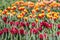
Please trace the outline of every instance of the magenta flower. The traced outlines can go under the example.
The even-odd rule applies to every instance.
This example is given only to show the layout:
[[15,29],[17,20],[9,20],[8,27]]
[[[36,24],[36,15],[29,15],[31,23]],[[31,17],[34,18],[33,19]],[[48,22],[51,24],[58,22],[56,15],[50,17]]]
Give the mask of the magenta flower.
[[43,22],[40,22],[40,27],[42,27],[44,25]]
[[26,24],[27,28],[29,26],[29,22],[26,22],[25,26]]
[[42,27],[39,27],[38,30],[41,31],[43,30]]
[[60,29],[60,24],[56,25],[58,26],[58,29]]
[[42,40],[43,40],[43,34],[39,34],[39,38]]
[[4,34],[3,33],[3,30],[0,30],[0,35]]
[[19,32],[19,34],[24,35],[22,34],[26,34],[25,33],[24,29],[20,29]]
[[10,21],[10,23],[9,21],[10,25],[14,25],[14,21]]
[[55,33],[59,36],[60,35],[60,31],[58,31]]
[[10,29],[11,34],[17,34],[18,33],[18,29],[14,27],[12,27],[11,31]]
[[36,23],[34,22],[32,22],[32,26],[35,27],[36,25]]
[[3,17],[2,19],[6,24],[7,20],[7,17]]
[[51,29],[53,25],[54,24],[50,24],[46,27],[50,29]]
[[38,33],[38,30],[35,28],[31,28],[30,31],[31,33],[36,34]]
[[3,31],[5,33],[9,32],[8,31],[8,28],[4,28]]
[[24,22],[20,22],[20,26],[25,26],[25,23]]
[[15,25],[18,26],[19,24],[18,20],[16,23],[15,21]]

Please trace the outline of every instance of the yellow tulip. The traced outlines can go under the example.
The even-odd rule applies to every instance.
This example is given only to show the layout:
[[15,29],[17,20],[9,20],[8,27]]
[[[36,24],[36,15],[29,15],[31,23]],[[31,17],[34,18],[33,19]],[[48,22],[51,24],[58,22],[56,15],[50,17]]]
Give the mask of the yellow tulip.
[[0,10],[0,14],[2,11],[3,10]]
[[38,19],[34,20],[37,22],[38,22]]

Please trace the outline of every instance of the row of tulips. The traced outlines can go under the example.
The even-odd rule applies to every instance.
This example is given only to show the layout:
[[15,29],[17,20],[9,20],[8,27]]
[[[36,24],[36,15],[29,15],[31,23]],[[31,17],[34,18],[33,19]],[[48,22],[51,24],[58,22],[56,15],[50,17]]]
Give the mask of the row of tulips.
[[[50,24],[46,22],[42,22],[40,23],[40,27],[37,28],[36,29],[34,23],[32,24],[34,27],[31,28],[28,28],[29,26],[26,28],[24,27],[17,28],[17,27],[13,26],[12,27],[10,26],[11,28],[7,28],[5,27],[4,28],[0,30],[0,36],[1,36],[0,38],[3,37],[1,40],[3,39],[3,40],[7,40],[7,37],[9,37],[8,39],[9,40],[9,38],[10,38],[11,40],[52,40],[52,39],[56,39],[59,40],[60,32],[59,30],[60,29],[60,24],[57,25],[57,26],[55,26],[56,27],[55,30],[53,30],[53,27],[52,24]],[[11,37],[16,37],[16,39],[14,38],[11,39]],[[27,35],[29,38],[26,39]],[[23,37],[26,37],[24,39],[22,39]],[[4,38],[4,34],[6,37]],[[52,39],[50,39],[50,36]],[[20,25],[22,25],[21,23]],[[42,26],[44,26],[44,28]],[[19,37],[18,39],[17,37]],[[22,37],[21,39],[20,37]],[[49,31],[46,31],[49,30]],[[57,38],[54,38],[57,37]],[[46,29],[47,28],[47,30]],[[52,31],[54,31],[52,32]],[[17,35],[15,36],[15,35]],[[46,27],[46,28],[45,28]],[[7,35],[7,36],[6,35]],[[19,35],[19,36],[18,36]],[[10,36],[10,37],[9,37]],[[22,36],[23,36],[23,37]],[[35,36],[36,36],[36,37]],[[35,38],[34,37],[35,37]],[[19,39],[20,38],[20,39]],[[31,38],[31,39],[30,39]]]

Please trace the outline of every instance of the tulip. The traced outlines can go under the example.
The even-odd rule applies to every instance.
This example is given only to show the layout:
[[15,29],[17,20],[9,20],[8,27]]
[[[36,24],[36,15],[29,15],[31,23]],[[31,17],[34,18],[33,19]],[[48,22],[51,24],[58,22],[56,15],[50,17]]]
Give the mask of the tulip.
[[15,21],[15,25],[18,26],[19,24],[18,20],[16,23]]
[[9,32],[8,31],[8,28],[4,28],[3,31],[5,33]]
[[31,33],[36,34],[38,33],[38,30],[35,28],[31,28],[30,31]]
[[60,24],[56,25],[58,26],[58,29],[60,29]]
[[49,24],[48,28],[51,29],[53,25],[54,24]]
[[43,38],[47,38],[47,34],[45,33],[43,34],[39,34],[39,36],[40,40],[43,40]]
[[7,10],[10,10],[12,8],[8,7]]
[[26,24],[27,28],[29,26],[29,22],[26,22],[25,26]]
[[14,21],[10,21],[10,23],[9,21],[10,25],[14,25]]
[[22,34],[26,34],[25,33],[24,29],[20,29],[19,32],[19,34],[24,35]]
[[32,26],[35,27],[36,25],[36,23],[34,22],[32,22]]
[[39,38],[42,40],[43,40],[43,34],[39,34]]
[[39,27],[38,30],[41,31],[43,30],[42,27]]
[[17,34],[18,33],[18,29],[14,27],[12,27],[11,31],[10,29],[11,34]]
[[7,17],[3,17],[2,20],[5,22],[7,22]]
[[58,31],[56,33],[58,37],[60,35],[60,31]]
[[43,22],[40,22],[40,27],[44,26]]
[[25,26],[25,23],[24,22],[20,22],[20,26]]
[[2,29],[1,31],[0,29],[0,35],[4,34],[3,33]]

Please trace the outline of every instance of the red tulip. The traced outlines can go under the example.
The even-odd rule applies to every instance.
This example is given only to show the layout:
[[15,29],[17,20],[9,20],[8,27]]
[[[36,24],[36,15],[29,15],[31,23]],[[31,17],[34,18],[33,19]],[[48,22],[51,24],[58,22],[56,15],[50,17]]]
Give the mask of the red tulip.
[[14,21],[10,21],[10,25],[14,25]]
[[47,27],[49,26],[49,23],[48,22],[44,22],[44,26]]
[[56,34],[59,36],[60,35],[60,31],[59,30]]
[[35,27],[36,25],[36,23],[34,22],[32,22],[32,26]]
[[42,27],[44,25],[43,22],[40,22],[40,27]]
[[47,34],[45,33],[43,34],[39,34],[39,38],[42,40],[44,39],[42,38],[47,38]]
[[19,34],[24,35],[22,34],[26,34],[25,33],[24,29],[20,29],[19,32]]
[[26,22],[25,26],[26,24],[27,28],[29,26],[29,22]]
[[3,33],[2,29],[1,31],[0,29],[0,35],[4,34]]
[[39,38],[42,40],[43,40],[43,34],[39,34]]
[[3,31],[5,33],[9,32],[8,31],[8,28],[4,28]]
[[42,31],[42,27],[39,27],[38,30],[41,31]]
[[47,34],[45,33],[44,32],[44,37],[47,38]]
[[11,31],[10,29],[11,34],[17,34],[18,33],[18,29],[14,27],[12,27]]
[[51,29],[52,28],[52,24],[48,24],[47,28]]
[[30,32],[34,34],[37,34],[38,32],[39,31],[35,28],[32,28],[31,30],[30,28]]
[[20,22],[20,26],[25,26],[25,23],[24,22]]
[[16,23],[15,21],[15,25],[18,26],[19,24],[18,20]]
[[2,18],[5,23],[7,21],[7,17],[4,17]]
[[58,29],[60,29],[60,24],[58,24]]

